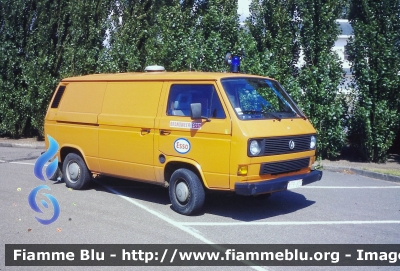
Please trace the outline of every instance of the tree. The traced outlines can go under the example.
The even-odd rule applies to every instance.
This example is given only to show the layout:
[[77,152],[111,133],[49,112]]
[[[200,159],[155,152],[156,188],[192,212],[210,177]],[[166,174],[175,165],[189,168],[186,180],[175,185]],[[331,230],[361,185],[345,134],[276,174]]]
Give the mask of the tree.
[[[0,86],[1,90],[0,95],[0,133],[6,133],[12,136],[18,136],[30,130],[30,120],[36,116],[33,113],[35,110],[32,100],[30,90],[31,87],[42,82],[30,76],[31,73],[35,72],[29,64],[33,64],[37,63],[37,67],[43,65],[42,59],[38,60],[35,54],[32,50],[33,45],[32,41],[35,34],[37,21],[40,14],[40,9],[45,5],[34,1],[21,1],[23,0],[11,1],[5,0],[0,3],[0,23],[1,27],[0,36],[0,67],[1,73]],[[41,70],[36,72],[43,72]]]
[[96,71],[105,36],[106,27],[105,22],[109,13],[110,0],[84,1],[80,0],[62,1],[47,0],[43,1],[34,0],[28,1],[21,0],[13,1],[4,0],[0,5],[1,21],[0,47],[1,85],[2,91],[0,95],[0,133],[8,133],[13,136],[28,135],[43,135],[43,123],[45,114],[49,101],[58,82],[63,77],[88,73],[92,73]]
[[227,0],[205,0],[201,1],[198,1],[198,7],[197,11],[199,16],[195,28],[195,32],[197,37],[201,38],[198,44],[200,49],[198,53],[197,52],[198,61],[195,68],[202,71],[225,71],[228,69],[224,62],[224,58],[227,52],[232,52],[238,45],[238,39],[239,17],[237,13],[238,4],[237,1]]
[[88,74],[96,72],[99,61],[100,54],[105,37],[106,27],[105,23],[109,12],[110,0],[85,1],[79,0],[71,0],[67,2],[63,1],[38,1],[37,18],[32,26],[35,30],[34,34],[30,37],[29,50],[32,55],[32,59],[25,64],[26,69],[25,76],[36,82],[29,85],[28,90],[30,95],[33,116],[31,120],[32,127],[40,132],[43,131],[43,123],[47,107],[54,90],[60,79],[67,77]]
[[237,12],[237,1],[217,0],[189,0],[183,1],[167,0],[157,2],[158,6],[157,10],[154,14],[154,21],[147,31],[151,33],[146,41],[146,49],[145,51],[147,64],[161,64],[169,71],[193,70],[200,71],[225,71],[227,68],[224,63],[224,58],[227,52],[234,50],[238,45],[238,28],[239,24]]
[[241,53],[243,51],[244,55],[242,56],[241,65],[241,72],[246,73],[252,74],[256,74],[260,75],[264,73],[263,67],[261,59],[260,54],[257,47],[257,43],[255,39],[248,30],[247,23],[239,29],[238,44],[237,51]]
[[310,119],[318,133],[318,155],[324,158],[333,158],[337,156],[344,144],[345,134],[343,130],[343,126],[345,110],[344,102],[341,98],[338,92],[338,87],[342,80],[343,72],[338,55],[332,49],[339,33],[339,27],[335,21],[341,12],[343,4],[343,0],[301,0],[299,7],[299,13],[302,23],[300,38],[304,56],[304,63],[301,68],[300,77],[299,81],[303,92],[301,99],[302,108]]
[[103,70],[111,72],[143,71],[148,63],[149,54],[153,49],[154,38],[156,18],[159,8],[163,6],[164,1],[144,0],[120,0],[114,2],[110,16],[108,47],[103,58]]
[[352,1],[353,0],[345,0],[342,7],[342,11],[338,18],[336,19],[348,19],[349,14],[350,10],[350,5]]
[[102,71],[102,51],[104,50],[108,27],[108,18],[111,13],[111,9],[115,3],[115,0],[94,0],[90,1],[78,0],[69,0],[67,8],[65,12],[68,14],[68,22],[69,26],[65,42],[63,48],[62,61],[62,65],[60,69],[60,73],[62,77],[90,74]]
[[400,78],[399,74],[400,68],[400,0],[371,1],[367,0],[352,0],[349,17],[354,31],[354,39],[350,40],[347,47],[354,77],[353,86],[356,92],[356,97],[352,112],[353,116],[350,133],[352,143],[359,148],[362,158],[367,161],[380,162],[386,161],[388,148],[392,145],[400,124]]
[[262,74],[277,79],[288,91],[296,101],[299,97],[299,88],[297,78],[299,71],[297,65],[299,60],[300,46],[299,38],[300,22],[298,15],[297,5],[297,1],[293,0],[286,1],[278,0],[252,0],[250,7],[250,15],[247,21],[248,26],[251,34],[254,38],[257,44],[258,51],[261,58]]
[[148,64],[158,64],[164,66],[167,71],[179,71],[195,69],[199,66],[199,59],[198,55],[200,51],[201,47],[200,43],[201,39],[200,33],[197,29],[197,23],[199,19],[198,8],[196,1],[183,1],[165,0],[159,8],[155,16],[155,24],[151,30],[152,38],[148,40],[147,60]]

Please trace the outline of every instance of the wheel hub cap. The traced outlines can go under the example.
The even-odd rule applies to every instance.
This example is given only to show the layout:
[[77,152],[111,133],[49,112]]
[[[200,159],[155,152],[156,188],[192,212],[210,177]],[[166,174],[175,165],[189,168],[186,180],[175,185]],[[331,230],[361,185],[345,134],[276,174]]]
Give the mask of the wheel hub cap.
[[76,181],[78,178],[80,173],[80,169],[77,163],[72,163],[68,165],[68,171],[70,179]]
[[189,190],[187,186],[184,182],[180,182],[176,187],[176,193],[177,197],[180,202],[185,202],[188,198],[189,194]]

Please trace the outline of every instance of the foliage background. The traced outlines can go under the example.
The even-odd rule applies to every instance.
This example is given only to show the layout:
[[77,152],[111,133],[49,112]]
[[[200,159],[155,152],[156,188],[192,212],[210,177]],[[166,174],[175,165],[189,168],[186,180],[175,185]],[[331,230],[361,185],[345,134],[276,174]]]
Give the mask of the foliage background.
[[354,30],[355,38],[351,39],[347,46],[350,59],[353,63],[352,71],[354,75],[354,93],[356,97],[353,104],[350,134],[351,141],[358,147],[361,158],[368,161],[383,162],[387,159],[388,150],[393,143],[400,125],[400,1],[386,0],[377,2],[369,0],[352,0],[350,7],[349,18]]
[[[318,155],[323,158],[334,158],[338,156],[346,138],[359,149],[360,158],[370,161],[384,161],[399,129],[400,115],[400,75],[400,0],[386,0],[377,2],[369,0],[253,0],[250,7],[250,17],[240,25],[237,11],[238,1],[226,0],[64,0],[0,0],[0,135],[16,137],[27,136],[43,136],[43,119],[50,99],[59,80],[66,77],[93,73],[143,71],[145,66],[153,64],[163,65],[168,71],[213,71],[226,72],[229,68],[222,63],[226,52],[242,54],[242,72],[263,75],[276,78],[297,102],[311,120],[318,132]],[[337,91],[343,75],[339,58],[332,49],[339,32],[338,26],[334,21],[338,18],[349,18],[355,34],[348,47],[354,78],[351,105]],[[299,59],[303,59],[303,66],[299,66]]]

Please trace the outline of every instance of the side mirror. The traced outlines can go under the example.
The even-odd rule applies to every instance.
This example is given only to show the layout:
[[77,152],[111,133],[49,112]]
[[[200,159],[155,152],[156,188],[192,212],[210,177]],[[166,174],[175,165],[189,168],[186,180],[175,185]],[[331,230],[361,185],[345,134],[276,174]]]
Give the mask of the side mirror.
[[202,110],[202,106],[201,103],[192,103],[191,105],[190,103],[191,113],[191,119],[200,119],[202,118],[201,114]]

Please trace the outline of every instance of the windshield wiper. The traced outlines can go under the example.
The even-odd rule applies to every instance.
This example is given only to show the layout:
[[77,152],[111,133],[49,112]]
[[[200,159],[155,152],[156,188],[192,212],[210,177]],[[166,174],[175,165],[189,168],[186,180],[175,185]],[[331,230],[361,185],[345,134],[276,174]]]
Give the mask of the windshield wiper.
[[283,119],[279,116],[280,115],[274,112],[269,112],[269,114],[270,114],[279,121],[280,121]]
[[293,116],[297,116],[305,120],[308,118],[304,115],[299,113],[297,113],[293,112]]
[[307,117],[305,115],[301,114],[298,115],[304,120],[307,120]]

